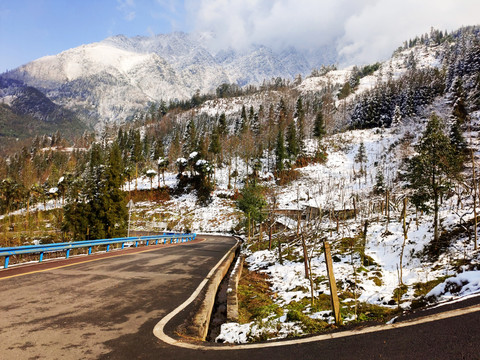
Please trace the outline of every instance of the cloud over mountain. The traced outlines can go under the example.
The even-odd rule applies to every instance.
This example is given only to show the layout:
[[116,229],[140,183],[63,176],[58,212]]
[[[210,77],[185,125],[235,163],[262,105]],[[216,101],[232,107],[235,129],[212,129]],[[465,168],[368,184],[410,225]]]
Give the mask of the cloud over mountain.
[[187,0],[185,5],[194,29],[200,31],[210,31],[218,35],[211,42],[212,49],[230,47],[241,49],[253,43],[270,46],[278,50],[291,46],[307,49],[334,45],[341,56],[344,64],[370,63],[390,56],[392,51],[406,39],[428,31],[432,26],[439,29],[451,30],[467,24],[477,24],[480,11],[480,2],[473,0],[456,1],[450,0],[427,0],[419,2],[412,0],[399,1],[395,0],[360,0],[356,1],[342,0],[276,0],[272,1],[250,0]]

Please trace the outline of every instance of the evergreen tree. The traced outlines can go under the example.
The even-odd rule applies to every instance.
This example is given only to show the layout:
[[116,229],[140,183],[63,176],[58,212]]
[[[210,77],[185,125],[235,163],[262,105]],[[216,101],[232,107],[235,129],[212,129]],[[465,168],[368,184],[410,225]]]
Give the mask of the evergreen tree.
[[461,97],[458,97],[454,104],[452,114],[454,117],[461,124],[459,125],[465,124],[468,118],[468,112],[466,108],[465,103],[463,96],[459,96]]
[[275,152],[276,156],[276,166],[277,172],[282,172],[284,169],[284,161],[286,158],[285,142],[284,137],[283,131],[280,129],[278,132]]
[[266,218],[266,212],[264,211],[267,205],[263,192],[263,188],[253,182],[247,182],[247,183],[240,193],[240,197],[237,201],[237,206],[245,215],[245,217],[251,221],[254,221],[258,223],[262,223]]
[[402,118],[401,111],[400,112],[400,107],[397,105],[396,104],[394,111],[394,113],[391,126],[393,127],[397,127],[400,126]]
[[221,152],[222,151],[219,133],[219,128],[218,128],[213,131],[211,138],[211,140],[208,151],[214,155],[215,160]]
[[287,108],[285,102],[283,98],[281,98],[279,103],[278,106],[278,121],[277,123],[279,127],[282,131],[285,129],[285,123],[287,116]]
[[200,158],[206,158],[208,153],[209,146],[207,145],[208,141],[207,137],[205,136],[199,137],[197,149]]
[[64,207],[64,216],[62,226],[62,231],[71,233],[74,240],[84,240],[86,239],[89,226],[88,217],[89,219],[89,203],[87,203],[83,190],[85,186],[84,181],[80,178],[76,178],[71,183],[66,194],[66,199],[67,203]]
[[125,193],[120,189],[124,182],[123,171],[123,167],[121,153],[117,143],[114,141],[108,155],[107,166],[105,172],[105,181],[103,181],[102,201],[103,209],[105,213],[104,228],[107,238],[112,238],[125,235],[126,231],[128,212],[126,206],[126,200]]
[[141,140],[140,131],[138,130],[132,130],[129,135],[131,139],[132,146],[131,151],[131,159],[134,164],[136,164],[140,163],[142,159],[141,154],[142,156],[142,144]]
[[376,182],[374,186],[374,193],[378,195],[381,195],[385,193],[386,189],[384,177],[383,172],[379,170],[377,170],[376,178]]
[[187,126],[184,139],[183,152],[185,156],[187,156],[193,152],[197,151],[198,149],[197,131],[195,123],[193,118],[192,118],[187,125]]
[[438,216],[439,212],[439,203],[441,199],[451,187],[450,179],[452,175],[453,151],[449,139],[444,132],[444,127],[443,122],[436,114],[432,114],[427,124],[426,129],[419,142],[415,147],[418,154],[409,160],[407,160],[407,165],[406,178],[409,182],[409,187],[413,189],[412,202],[419,208],[426,211],[433,210],[430,201],[433,201],[434,223],[434,239],[437,244],[439,236],[438,228],[439,226]]
[[320,108],[316,116],[314,124],[313,132],[313,136],[319,140],[319,141],[324,137],[326,133],[324,120],[323,117],[322,111]]
[[305,149],[305,112],[303,108],[303,104],[302,99],[300,96],[297,101],[295,115],[296,119],[297,133],[297,140],[299,153],[303,153]]
[[250,120],[251,129],[256,136],[260,135],[261,129],[259,117],[259,114],[254,114],[251,121]]
[[249,124],[251,124],[253,122],[254,116],[255,115],[253,106],[251,105],[249,109],[249,113],[248,118]]
[[155,140],[154,149],[153,158],[156,159],[160,158],[165,156],[165,153],[163,141],[162,141],[159,139],[158,138],[156,142]]
[[218,133],[220,136],[224,136],[228,134],[227,122],[225,113],[222,113],[219,118]]
[[453,151],[452,164],[454,170],[457,174],[462,170],[464,161],[466,160],[468,153],[468,148],[467,143],[463,135],[461,128],[461,119],[458,117],[451,127],[449,135],[450,143]]
[[[89,155],[90,160],[85,177],[72,180],[67,193],[67,202],[62,230],[71,232],[76,240],[108,238],[116,237],[125,235],[127,220],[127,213],[125,195],[121,189],[124,179],[124,168],[120,148],[115,141],[106,156],[98,143],[93,145]],[[106,157],[106,165],[100,162]]]
[[287,133],[287,152],[289,156],[295,160],[299,153],[299,147],[296,130],[295,123],[293,122],[288,126]]
[[363,166],[365,162],[366,164],[367,158],[365,147],[363,141],[360,144],[358,151],[355,157],[355,161],[356,163],[360,163],[360,173],[363,174],[364,172],[364,168]]
[[241,115],[239,124],[237,124],[237,132],[238,134],[242,134],[246,133],[249,128],[249,124],[246,112],[245,105],[242,105]]

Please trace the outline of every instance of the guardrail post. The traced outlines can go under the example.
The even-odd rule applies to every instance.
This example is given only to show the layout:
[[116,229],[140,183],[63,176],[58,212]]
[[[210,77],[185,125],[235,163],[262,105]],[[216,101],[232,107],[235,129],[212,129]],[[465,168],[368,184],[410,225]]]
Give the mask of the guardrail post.
[[88,255],[91,255],[92,251],[92,247],[89,247],[88,251]]
[[5,256],[4,269],[7,269],[9,264],[9,256]]
[[156,245],[158,245],[158,239],[156,239],[155,244]]
[[135,247],[138,247],[138,241],[135,242]]
[[150,245],[149,244],[149,240],[146,241],[146,246]]
[[66,259],[68,259],[70,254],[70,249],[67,249],[66,252]]
[[124,243],[122,241],[121,249],[124,249]]
[[108,243],[106,250],[106,252],[109,252],[110,248],[110,246]]
[[44,252],[41,252],[39,258],[39,262],[42,262],[43,260]]

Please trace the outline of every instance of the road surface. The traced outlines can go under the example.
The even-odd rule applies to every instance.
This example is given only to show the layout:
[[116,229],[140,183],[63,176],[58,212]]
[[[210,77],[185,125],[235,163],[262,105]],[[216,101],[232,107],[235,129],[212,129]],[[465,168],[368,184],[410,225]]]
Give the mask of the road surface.
[[[193,243],[133,249],[111,254],[106,257],[85,257],[75,264],[70,260],[0,271],[0,359],[249,359],[419,359],[480,359],[480,311],[476,310],[478,299],[471,299],[467,305],[475,309],[468,314],[402,328],[313,342],[264,348],[260,347],[238,350],[231,345],[227,351],[214,343],[200,349],[190,349],[170,345],[154,336],[153,330],[159,321],[188,299],[209,272],[235,243],[233,238],[210,237]],[[189,314],[188,307],[165,325],[165,333],[175,338],[174,330]],[[19,274],[26,271],[33,273]]]

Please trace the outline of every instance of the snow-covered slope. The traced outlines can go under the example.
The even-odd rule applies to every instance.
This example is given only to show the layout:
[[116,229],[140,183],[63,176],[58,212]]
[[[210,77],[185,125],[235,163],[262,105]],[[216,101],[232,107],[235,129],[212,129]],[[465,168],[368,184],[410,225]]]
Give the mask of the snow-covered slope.
[[197,90],[204,94],[213,91],[222,83],[235,83],[241,86],[248,84],[258,84],[264,80],[277,77],[292,78],[298,74],[306,74],[312,68],[303,54],[292,48],[278,53],[264,46],[253,46],[246,50],[240,51],[225,49],[214,53],[206,45],[206,34],[173,33],[168,35],[159,35],[152,37],[138,37],[128,38],[121,35],[112,37],[97,43],[85,45],[65,51],[59,54],[44,57],[1,75],[4,79],[14,79],[39,89],[55,102],[74,110],[79,110],[85,120],[91,124],[126,121],[137,111],[147,108],[149,102],[155,102],[190,98]]
[[[372,73],[359,79],[359,83],[346,101],[348,101],[367,90],[371,89],[380,82],[385,82],[389,80],[396,80],[402,77],[407,71],[413,67],[417,69],[438,68],[442,66],[442,60],[447,50],[443,45],[431,46],[420,45],[397,52],[389,59],[379,64],[379,68]],[[348,82],[354,73],[355,69],[358,70],[355,66],[351,66],[344,69],[332,70],[320,76],[309,76],[298,86],[298,90],[305,94],[309,92],[319,92],[329,87],[338,87]]]

